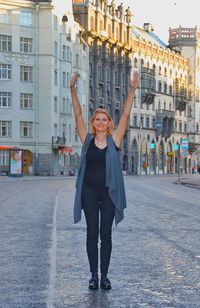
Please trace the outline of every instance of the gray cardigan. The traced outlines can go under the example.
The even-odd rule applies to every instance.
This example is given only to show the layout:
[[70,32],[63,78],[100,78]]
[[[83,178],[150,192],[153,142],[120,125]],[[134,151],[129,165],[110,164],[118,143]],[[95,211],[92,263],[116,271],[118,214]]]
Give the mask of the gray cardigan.
[[[115,220],[116,226],[124,218],[124,214],[123,210],[127,207],[126,202],[125,190],[123,177],[121,168],[120,155],[118,150],[117,152],[112,136],[108,136],[107,141],[108,147],[106,153],[106,187],[108,187],[108,191],[109,195],[115,206]],[[76,192],[74,206],[74,223],[80,222],[81,218],[81,212],[82,208],[81,201],[81,196],[84,176],[85,172],[86,162],[86,154],[90,143],[94,136],[93,134],[88,133],[84,143],[82,149],[79,168],[76,183]]]

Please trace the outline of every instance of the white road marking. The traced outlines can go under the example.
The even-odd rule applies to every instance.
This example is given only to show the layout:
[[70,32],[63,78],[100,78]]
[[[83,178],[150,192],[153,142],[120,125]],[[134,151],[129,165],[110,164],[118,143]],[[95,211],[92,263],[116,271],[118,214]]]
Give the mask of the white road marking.
[[57,217],[58,202],[60,194],[64,189],[65,187],[64,185],[59,191],[55,199],[54,211],[53,216],[52,233],[51,240],[52,238],[52,243],[49,254],[50,258],[50,267],[49,284],[48,291],[47,306],[48,308],[52,308],[54,307],[55,293],[56,277],[56,273],[57,267],[56,269],[57,253],[57,221],[56,223]]

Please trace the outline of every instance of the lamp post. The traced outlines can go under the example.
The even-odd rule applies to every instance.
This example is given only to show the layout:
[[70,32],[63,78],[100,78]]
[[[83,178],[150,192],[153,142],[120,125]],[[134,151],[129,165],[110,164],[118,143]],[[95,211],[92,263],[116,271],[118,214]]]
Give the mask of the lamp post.
[[139,73],[139,97],[138,101],[139,101],[138,107],[139,107],[138,113],[139,117],[139,128],[138,145],[138,174],[141,175],[141,143],[142,131],[141,114],[141,110],[142,98],[141,87],[142,89],[141,81],[142,83],[141,77],[142,61],[140,58]]
[[180,184],[181,176],[181,142],[179,143],[178,156],[178,184]]

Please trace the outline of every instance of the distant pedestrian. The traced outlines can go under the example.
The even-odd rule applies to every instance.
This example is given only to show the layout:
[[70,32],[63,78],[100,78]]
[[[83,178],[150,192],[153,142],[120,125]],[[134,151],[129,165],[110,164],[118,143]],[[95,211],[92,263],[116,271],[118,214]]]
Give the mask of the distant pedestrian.
[[118,127],[114,131],[114,125],[110,114],[104,109],[97,109],[92,116],[90,121],[91,133],[88,132],[82,113],[82,109],[77,96],[76,85],[79,76],[77,73],[72,76],[70,83],[72,101],[76,122],[77,131],[83,145],[80,162],[80,165],[76,182],[76,192],[74,208],[74,222],[77,223],[81,218],[81,212],[83,208],[86,219],[87,227],[87,238],[86,245],[90,268],[92,276],[89,282],[89,289],[95,290],[99,288],[98,269],[98,244],[99,232],[101,243],[100,252],[101,288],[106,290],[111,289],[111,283],[107,276],[110,261],[112,246],[112,226],[114,218],[116,223],[119,223],[124,217],[123,211],[126,206],[126,202],[125,191],[121,167],[119,148],[127,128],[131,109],[135,92],[138,86],[138,73],[135,72],[130,82],[130,87],[127,99],[125,103],[123,112],[119,122]]
[[200,165],[198,165],[198,170],[197,168],[199,175],[200,173]]

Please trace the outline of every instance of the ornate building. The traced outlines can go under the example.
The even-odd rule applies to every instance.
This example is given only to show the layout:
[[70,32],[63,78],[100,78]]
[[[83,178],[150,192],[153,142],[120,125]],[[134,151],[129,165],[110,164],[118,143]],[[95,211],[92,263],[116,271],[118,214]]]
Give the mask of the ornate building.
[[[200,164],[200,31],[198,31],[197,27],[191,28],[186,28],[179,26],[179,28],[169,29],[169,41],[170,47],[178,52],[183,56],[188,59],[189,70],[188,71],[188,89],[189,103],[187,109],[187,121],[188,125],[187,130],[187,134],[189,142],[189,152],[192,153],[195,162],[194,166],[195,171],[197,164]],[[179,97],[179,101],[182,100],[181,94],[183,94],[183,90]]]
[[132,25],[131,18],[132,14],[129,8],[125,9],[122,3],[117,7],[113,0],[109,5],[107,0],[94,0],[93,2],[81,0],[73,0],[73,10],[75,18],[82,26],[82,34],[89,46],[90,79],[89,86],[89,118],[96,107],[103,107],[109,110],[117,126],[128,90],[130,73],[136,69],[140,75],[140,86],[135,97],[130,119],[130,126],[124,139],[121,153],[123,169],[130,174],[156,174],[177,172],[181,168],[185,172],[191,172],[193,156],[189,155],[181,158],[181,141],[187,138],[188,124],[188,106],[190,101],[188,79],[188,59],[178,52],[171,50],[154,34],[151,24],[145,23],[143,29]]

